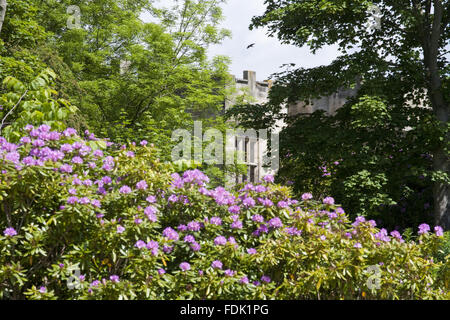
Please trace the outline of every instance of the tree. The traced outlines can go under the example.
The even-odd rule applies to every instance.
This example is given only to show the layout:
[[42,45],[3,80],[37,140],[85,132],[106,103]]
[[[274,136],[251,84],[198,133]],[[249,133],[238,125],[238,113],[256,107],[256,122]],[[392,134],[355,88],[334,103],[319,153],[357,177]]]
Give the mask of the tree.
[[[46,68],[46,66],[39,57],[38,51],[49,35],[36,18],[38,9],[35,3],[24,0],[8,0],[8,14],[5,15],[0,34],[0,80],[9,75],[13,76],[22,81],[29,82],[33,80],[36,76]],[[6,10],[2,10],[0,14],[4,14]]]
[[[326,45],[337,44],[342,55],[329,65],[310,69],[300,69],[279,73],[277,81],[271,92],[271,101],[266,113],[277,114],[284,102],[305,101],[333,93],[339,88],[354,85],[356,77],[361,77],[361,88],[358,95],[368,95],[381,97],[388,105],[406,108],[411,102],[415,105],[421,104],[431,107],[440,127],[439,142],[431,151],[433,156],[434,206],[435,223],[450,229],[450,194],[448,173],[449,169],[448,147],[449,143],[448,118],[449,114],[449,75],[448,58],[450,2],[445,0],[378,0],[373,1],[359,0],[355,1],[299,0],[265,0],[266,10],[264,14],[253,18],[251,28],[260,27],[268,27],[269,36],[277,36],[282,42],[300,46],[306,45],[314,52]],[[378,24],[368,29],[367,24],[375,8],[380,15]]]
[[[157,143],[170,151],[171,144],[170,137],[173,129],[191,127],[194,117],[214,115],[221,109],[227,92],[226,87],[231,78],[228,73],[229,60],[225,57],[207,58],[206,50],[209,45],[219,43],[230,32],[217,27],[223,15],[219,6],[222,0],[190,0],[176,1],[174,6],[169,8],[157,7],[149,0],[100,0],[95,2],[83,0],[74,1],[70,0],[10,0],[0,45],[0,78],[11,75],[27,84],[48,66],[58,74],[55,86],[59,96],[68,100],[82,110],[73,124],[77,129],[89,129],[102,136],[107,136],[119,142],[144,139]],[[80,15],[80,26],[69,23],[74,16],[68,10],[69,6],[78,6]],[[150,14],[153,18],[149,24],[141,20],[142,13]],[[220,116],[209,120],[211,126],[222,121]],[[169,151],[162,155],[170,155]]]
[[57,99],[58,93],[52,88],[56,75],[51,69],[46,69],[39,74],[34,80],[29,83],[24,83],[13,77],[9,76],[4,79],[2,85],[5,89],[6,93],[0,95],[0,104],[3,108],[0,111],[0,134],[12,141],[17,142],[21,136],[21,133],[26,125],[38,125],[43,123],[55,129],[61,130],[65,128],[65,121],[73,114],[77,111],[76,107],[71,105],[66,99]]
[[[230,79],[227,72],[228,60],[222,56],[208,61],[206,51],[208,46],[219,42],[230,33],[217,27],[223,16],[219,6],[222,0],[178,1],[173,8],[155,7],[150,0],[103,0],[93,3],[89,1],[62,1],[46,0],[38,17],[46,29],[54,34],[52,45],[78,81],[81,90],[72,96],[72,100],[86,116],[90,127],[97,133],[119,141],[145,139],[170,148],[171,131],[177,128],[185,128],[191,126],[194,115],[214,114],[221,108],[225,97],[227,83]],[[69,5],[76,5],[80,8],[81,18],[80,28],[67,28],[66,23],[69,16],[65,11]],[[143,22],[140,18],[143,11],[153,16],[153,22]]]

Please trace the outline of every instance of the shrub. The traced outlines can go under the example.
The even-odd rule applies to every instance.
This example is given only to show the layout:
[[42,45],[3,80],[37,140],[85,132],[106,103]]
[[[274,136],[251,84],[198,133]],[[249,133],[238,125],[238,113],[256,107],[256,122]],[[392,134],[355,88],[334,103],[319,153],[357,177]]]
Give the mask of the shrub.
[[260,185],[245,185],[240,191],[232,192],[220,187],[208,189],[209,178],[199,170],[188,170],[182,174],[174,173],[171,165],[160,162],[155,156],[156,150],[144,142],[121,146],[99,140],[89,133],[83,138],[70,128],[62,132],[54,131],[47,125],[36,127],[28,125],[17,145],[0,137],[0,295],[6,299],[302,299],[431,299],[448,298],[448,260],[434,261],[433,257],[442,243],[441,230],[437,226],[434,235],[427,225],[421,225],[417,239],[404,241],[398,232],[375,228],[375,223],[359,216],[353,223],[330,196],[318,202],[306,193],[298,200],[292,199],[290,188],[273,184],[269,177]]

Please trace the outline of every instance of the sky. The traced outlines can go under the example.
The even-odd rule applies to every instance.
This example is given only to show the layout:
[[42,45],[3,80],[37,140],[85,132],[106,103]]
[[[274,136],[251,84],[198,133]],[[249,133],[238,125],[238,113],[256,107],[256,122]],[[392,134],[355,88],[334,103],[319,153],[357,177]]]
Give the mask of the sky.
[[[308,68],[328,64],[337,57],[338,53],[336,46],[327,47],[319,51],[314,55],[305,47],[301,48],[289,45],[282,45],[276,37],[272,38],[266,35],[267,29],[260,28],[252,30],[248,28],[251,22],[252,16],[264,14],[265,9],[264,0],[228,0],[226,4],[222,5],[225,20],[222,22],[221,27],[231,30],[233,38],[224,40],[222,44],[213,46],[210,48],[208,53],[210,57],[217,55],[225,55],[230,57],[232,61],[230,68],[230,73],[242,79],[243,70],[248,70],[255,71],[257,80],[260,81],[268,79],[271,74],[285,70],[279,66],[289,63],[295,63],[296,67],[303,67]],[[254,42],[256,44],[251,48],[246,50],[246,47]]]

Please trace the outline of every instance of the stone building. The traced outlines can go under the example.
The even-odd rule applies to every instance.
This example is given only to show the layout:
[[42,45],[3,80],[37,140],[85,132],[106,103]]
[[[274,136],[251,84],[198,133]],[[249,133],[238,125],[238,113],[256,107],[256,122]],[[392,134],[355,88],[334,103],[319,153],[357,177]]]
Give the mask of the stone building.
[[[267,139],[259,139],[253,136],[244,135],[233,137],[234,141],[228,141],[227,145],[232,146],[235,152],[239,152],[243,155],[243,159],[247,167],[247,174],[229,179],[228,183],[239,183],[247,181],[252,182],[259,182],[265,174],[275,174],[276,172],[264,166],[265,163],[264,158],[267,152]],[[359,88],[359,84],[357,84],[354,89],[342,89],[332,95],[313,100],[308,105],[303,102],[288,105],[281,111],[291,116],[303,114],[310,114],[317,110],[324,110],[328,114],[332,115],[341,107],[342,107],[351,96],[355,95]],[[268,102],[268,97],[272,82],[271,80],[259,81],[256,80],[256,72],[247,70],[243,72],[243,79],[234,77],[235,92],[225,103],[225,109],[232,107],[236,102],[236,97],[243,94],[251,95],[253,103],[262,104]],[[276,123],[273,133],[276,134],[280,132],[286,124],[281,121]]]
[[[258,137],[258,132],[253,135],[248,131],[243,134],[232,137],[233,141],[227,141],[227,152],[233,151],[238,153],[243,161],[247,166],[247,174],[234,177],[230,177],[228,183],[233,184],[247,181],[252,182],[258,182],[264,176],[268,174],[274,174],[273,170],[264,166],[266,153],[267,155],[267,139],[271,138]],[[233,95],[226,100],[225,105],[225,109],[232,107],[236,102],[236,97],[243,94],[253,97],[250,103],[263,104],[268,102],[269,91],[272,85],[272,80],[256,81],[256,72],[247,70],[243,72],[243,78],[237,78],[233,76],[235,88],[236,89]],[[272,133],[279,133],[284,124],[278,122],[276,130]]]
[[334,115],[337,109],[341,108],[345,104],[348,99],[356,94],[359,88],[359,84],[353,89],[342,89],[335,93],[329,96],[322,97],[318,99],[315,99],[308,105],[303,102],[299,102],[289,105],[288,110],[289,117],[292,116],[302,114],[310,114],[318,110],[323,110],[330,115]]

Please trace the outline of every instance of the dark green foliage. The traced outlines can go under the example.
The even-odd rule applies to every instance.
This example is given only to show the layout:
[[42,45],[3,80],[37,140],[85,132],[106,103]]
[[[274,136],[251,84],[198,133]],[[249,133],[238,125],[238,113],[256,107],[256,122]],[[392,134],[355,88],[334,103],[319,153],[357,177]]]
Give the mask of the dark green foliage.
[[[267,27],[269,35],[278,37],[280,42],[309,47],[313,53],[328,45],[337,45],[341,55],[329,65],[307,69],[300,68],[275,74],[275,81],[270,93],[270,102],[259,107],[239,106],[228,114],[240,119],[250,112],[253,116],[244,123],[248,127],[271,126],[276,120],[285,118],[280,112],[282,107],[300,101],[308,103],[313,99],[330,95],[343,88],[359,88],[357,95],[335,116],[328,118],[318,113],[304,119],[284,119],[290,124],[281,134],[281,162],[280,179],[294,182],[297,192],[314,189],[319,194],[331,194],[357,212],[382,217],[384,223],[394,226],[415,226],[421,220],[434,219],[434,223],[450,228],[448,159],[449,151],[448,99],[449,71],[448,67],[449,1],[425,1],[393,1],[387,0],[371,1],[267,0],[265,13],[253,19],[251,28]],[[371,29],[367,24],[372,14],[374,4],[381,17],[378,24]],[[326,165],[332,172],[331,176],[323,176],[320,167]],[[338,166],[332,164],[339,160]]]
[[[291,120],[289,127],[283,131],[280,138],[281,152],[281,169],[279,173],[279,179],[284,182],[293,181],[295,190],[300,193],[310,190],[319,196],[332,194],[349,209],[350,215],[364,214],[375,218],[391,228],[398,227],[416,226],[423,221],[432,222],[432,202],[430,186],[431,182],[432,164],[427,152],[436,141],[430,131],[432,127],[432,115],[429,110],[418,108],[407,111],[403,108],[389,108],[379,99],[364,97],[357,103],[350,103],[338,110],[336,116],[327,116],[320,112],[316,112],[309,116],[301,116]],[[423,119],[430,118],[428,126]],[[406,125],[412,127],[405,130]]]

